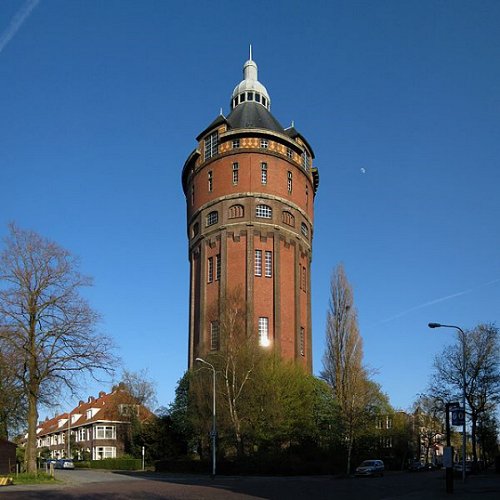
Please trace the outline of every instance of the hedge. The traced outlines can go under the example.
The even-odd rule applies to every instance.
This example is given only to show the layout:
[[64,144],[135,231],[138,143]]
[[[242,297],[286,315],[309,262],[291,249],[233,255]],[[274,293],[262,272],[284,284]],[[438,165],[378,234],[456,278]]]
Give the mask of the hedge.
[[119,470],[138,470],[142,469],[142,459],[118,458],[107,458],[107,459],[87,461],[75,461],[75,467],[78,468],[98,469]]

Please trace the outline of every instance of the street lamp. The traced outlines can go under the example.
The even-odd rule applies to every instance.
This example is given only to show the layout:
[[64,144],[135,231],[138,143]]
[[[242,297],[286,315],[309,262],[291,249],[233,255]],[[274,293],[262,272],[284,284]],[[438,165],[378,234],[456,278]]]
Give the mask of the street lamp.
[[214,478],[216,474],[216,371],[214,366],[210,363],[199,357],[194,360],[209,366],[211,368],[213,377],[213,384],[212,419],[212,429],[211,433],[212,441],[212,477]]
[[462,396],[462,403],[464,414],[463,428],[462,451],[462,479],[464,483],[466,479],[466,418],[465,420],[466,412],[466,407],[465,409],[466,401],[466,354],[465,337],[465,333],[460,327],[453,325],[446,325],[438,323],[428,323],[429,328],[451,328],[455,329],[460,332],[460,339],[462,346],[463,365],[462,368],[462,383],[463,387]]

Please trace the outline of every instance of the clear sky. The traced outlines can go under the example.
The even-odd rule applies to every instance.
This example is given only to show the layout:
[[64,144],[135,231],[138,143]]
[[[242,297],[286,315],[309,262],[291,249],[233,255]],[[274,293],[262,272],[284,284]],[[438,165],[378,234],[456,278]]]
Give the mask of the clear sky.
[[[467,329],[481,322],[498,322],[500,311],[500,4],[497,0],[277,1],[174,2],[155,0],[0,0],[0,236],[5,236],[9,220],[47,236],[81,257],[83,271],[96,279],[87,297],[103,317],[102,329],[116,340],[125,366],[134,372],[146,368],[157,384],[159,405],[171,403],[177,382],[187,367],[188,309],[188,259],[184,200],[180,175],[185,160],[195,146],[195,137],[222,111],[227,117],[231,92],[240,79],[251,42],[260,80],[271,94],[273,115],[286,127],[293,122],[314,148],[321,183],[316,197],[312,277],[314,372],[321,371],[331,270],[341,261],[354,288],[367,365],[376,370],[375,377],[396,408],[407,409],[426,386],[435,354],[455,338],[453,330],[428,330],[428,321],[456,324]],[[83,398],[111,387],[90,384]]]

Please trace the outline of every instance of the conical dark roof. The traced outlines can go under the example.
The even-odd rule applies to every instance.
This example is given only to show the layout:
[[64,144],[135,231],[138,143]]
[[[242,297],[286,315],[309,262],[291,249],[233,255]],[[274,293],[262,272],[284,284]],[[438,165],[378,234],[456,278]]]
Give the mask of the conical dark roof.
[[230,129],[249,128],[254,128],[265,129],[281,133],[284,133],[284,129],[280,124],[263,105],[253,102],[248,102],[240,104],[233,109],[227,118],[227,121]]

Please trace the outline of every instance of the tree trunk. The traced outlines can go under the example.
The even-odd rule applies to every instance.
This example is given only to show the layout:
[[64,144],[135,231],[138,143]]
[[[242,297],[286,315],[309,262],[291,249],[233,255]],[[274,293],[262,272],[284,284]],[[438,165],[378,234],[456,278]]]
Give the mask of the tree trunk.
[[36,442],[37,438],[36,434],[36,430],[38,418],[37,403],[37,397],[35,391],[29,391],[28,404],[28,433],[25,456],[25,467],[27,472],[35,474],[37,472],[36,455],[36,448],[37,450]]
[[477,465],[477,449],[476,445],[477,423],[477,416],[476,412],[473,411],[471,417],[471,435],[472,447],[473,463]]

